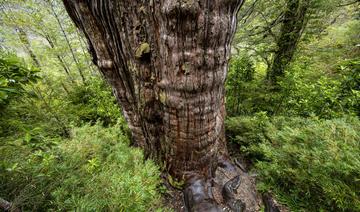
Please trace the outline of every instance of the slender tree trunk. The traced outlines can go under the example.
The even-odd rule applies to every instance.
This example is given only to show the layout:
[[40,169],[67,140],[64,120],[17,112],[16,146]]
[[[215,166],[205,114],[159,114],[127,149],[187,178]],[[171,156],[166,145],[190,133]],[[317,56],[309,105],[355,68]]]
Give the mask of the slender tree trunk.
[[305,28],[306,23],[305,19],[309,5],[309,0],[288,0],[286,10],[285,12],[281,29],[281,33],[277,41],[277,45],[278,49],[275,53],[274,59],[270,68],[267,74],[267,78],[271,85],[277,86],[277,82],[278,78],[284,77],[285,73],[285,69],[292,59],[304,28]]
[[69,91],[63,82],[62,84],[61,82],[61,85],[66,93],[68,95],[69,95]]
[[17,26],[16,30],[18,34],[20,42],[22,43],[25,49],[30,56],[34,64],[33,65],[39,68],[40,68],[41,65],[40,65],[39,61],[36,56],[34,52],[32,51],[31,46],[31,45],[27,36],[26,32],[22,29],[18,27]]
[[[33,84],[32,88],[36,93],[38,96],[42,101],[44,105],[45,109],[49,114],[51,116],[55,119],[59,127],[61,128],[62,132],[62,136],[67,137],[69,137],[69,130],[63,121],[54,110],[52,106],[51,107],[51,103],[47,101],[44,95],[43,95],[41,90],[38,86],[34,85]],[[63,88],[65,89],[64,86]]]
[[[67,127],[65,125],[61,119],[56,113],[54,113],[53,109],[49,103],[47,102],[45,98],[42,94],[41,90],[35,85],[33,85],[33,90],[38,94],[40,98],[43,102],[45,107],[48,111],[56,120],[58,124],[62,129],[63,132],[62,132],[64,136],[68,136],[69,134]],[[37,57],[33,51],[31,47],[31,45],[28,39],[26,32],[20,28],[16,29],[18,30],[20,41],[23,45],[25,49],[28,53],[33,61],[35,66],[40,69],[41,69],[40,63],[38,61]],[[65,89],[64,85],[63,88]]]
[[[213,178],[220,159],[228,157],[225,141],[224,128],[225,107],[224,102],[224,86],[230,54],[230,43],[235,32],[236,14],[242,4],[242,0],[152,0],[144,1],[124,0],[120,1],[114,0],[63,0],[68,13],[78,27],[83,31],[89,42],[89,47],[93,60],[112,87],[131,131],[134,145],[144,148],[146,156],[163,163],[169,173],[178,180],[185,180],[188,185],[185,193],[189,210],[204,211],[216,208],[207,194],[204,180]],[[234,178],[235,185],[239,180]]]
[[86,83],[86,80],[84,75],[83,70],[75,54],[71,44],[63,26],[60,20],[58,15],[57,14],[51,1],[52,0],[47,0],[50,6],[51,10],[51,11],[57,22],[64,37],[71,54],[74,61],[78,70],[80,76],[84,84]]
[[[76,83],[73,77],[70,72],[70,68],[69,70],[68,66],[63,58],[60,54],[55,52],[55,55],[64,71],[67,76],[73,84],[77,84]],[[55,49],[55,45],[50,35],[49,35],[45,32],[43,33],[45,38],[48,42],[50,46],[50,48],[54,50]]]

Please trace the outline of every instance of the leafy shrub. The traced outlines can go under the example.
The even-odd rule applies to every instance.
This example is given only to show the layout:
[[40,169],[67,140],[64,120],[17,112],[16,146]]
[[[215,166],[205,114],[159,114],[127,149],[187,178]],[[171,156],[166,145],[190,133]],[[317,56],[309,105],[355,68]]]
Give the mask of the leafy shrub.
[[243,145],[241,151],[251,156],[255,163],[255,168],[259,175],[259,187],[261,191],[272,191],[277,195],[280,201],[286,204],[294,211],[360,211],[360,186],[359,182],[360,170],[360,121],[356,118],[342,118],[330,120],[323,120],[315,118],[297,118],[281,117],[267,118],[263,115],[256,117],[233,118],[227,121],[227,128],[232,134],[231,140]]
[[345,114],[351,114],[356,115],[360,104],[359,85],[359,77],[360,72],[358,59],[353,59],[355,60],[343,61],[343,62],[332,76],[318,76],[313,70],[309,70],[302,65],[293,65],[292,69],[281,82],[282,90],[280,94],[281,101],[278,101],[278,106],[280,109],[277,114],[301,116],[308,117],[314,115],[324,118],[334,118],[343,116]]
[[39,78],[38,74],[38,70],[28,67],[17,57],[15,55],[7,54],[0,52],[0,108],[9,103],[11,97],[18,96],[25,92],[24,86],[30,83],[36,82]]
[[[360,87],[359,83],[360,73],[359,28],[360,24],[359,19],[350,19],[331,26],[327,28],[321,36],[310,38],[313,36],[304,35],[309,40],[300,42],[295,55],[291,63],[286,67],[286,76],[279,79],[280,88],[276,91],[267,85],[266,80],[266,66],[270,66],[271,54],[267,53],[264,54],[266,61],[262,56],[260,62],[258,57],[234,56],[230,61],[230,67],[226,85],[226,103],[228,114],[232,116],[244,116],[252,115],[259,112],[265,112],[270,116],[300,116],[305,117],[316,116],[329,119],[336,118],[346,115],[359,115],[360,101]],[[262,50],[262,44],[251,47],[260,51]],[[240,51],[240,55],[247,54]],[[252,51],[247,51],[248,54],[252,54]],[[249,75],[253,77],[245,77]]]
[[245,56],[238,56],[231,59],[230,67],[228,72],[226,84],[226,90],[227,96],[226,100],[227,106],[227,111],[229,115],[236,115],[240,114],[249,113],[249,109],[250,109],[252,105],[247,105],[245,101],[249,98],[252,93],[246,92],[254,88],[254,83],[251,83],[254,79],[255,68],[253,63],[248,56],[244,55]]
[[110,87],[106,84],[104,80],[97,77],[92,77],[94,78],[89,79],[87,85],[76,86],[70,91],[69,95],[66,100],[69,102],[68,106],[68,110],[72,111],[74,116],[77,123],[94,123],[98,121],[102,122],[104,126],[116,124],[116,120],[121,116],[120,110],[114,96],[112,95]]
[[35,211],[52,209],[67,211],[71,210],[90,211],[145,211],[154,210],[160,206],[160,196],[156,190],[160,182],[159,171],[152,161],[144,161],[143,155],[140,149],[128,147],[129,142],[121,123],[109,128],[105,128],[98,124],[74,128],[71,133],[72,138],[65,140],[60,138],[52,139],[57,145],[41,149],[35,149],[30,145],[21,141],[1,141],[0,150],[0,196],[13,202],[22,209]]
[[235,70],[237,74],[241,75],[242,65],[238,62],[233,62],[232,66],[241,66],[238,68],[230,69],[229,75],[226,86],[227,90],[226,102],[228,110],[228,114],[232,116],[243,115],[250,115],[261,112],[265,112],[269,115],[280,116],[301,116],[305,117],[316,116],[329,119],[339,117],[348,114],[358,115],[360,106],[360,92],[359,78],[360,74],[359,59],[354,59],[343,61],[334,72],[332,75],[325,75],[312,69],[307,67],[306,63],[302,64],[299,63],[293,64],[287,72],[286,76],[279,81],[280,88],[279,91],[273,91],[264,81],[262,76],[256,77],[250,81],[246,81],[236,78],[236,74],[231,73]]
[[22,88],[28,95],[15,95],[20,98],[12,98],[12,101],[8,101],[5,108],[0,109],[0,133],[3,136],[17,135],[18,137],[22,137],[34,130],[39,131],[45,136],[54,136],[59,135],[64,137],[68,136],[69,126],[72,123],[78,126],[88,123],[95,124],[98,120],[105,126],[111,126],[116,124],[117,120],[121,115],[119,107],[114,98],[109,87],[99,76],[94,76],[88,79],[88,85],[76,85],[68,86],[65,93],[59,82],[58,84],[55,79],[47,78],[29,86],[25,86],[26,84],[22,83]]
[[342,108],[349,109],[355,114],[359,117],[360,117],[360,58],[357,59],[344,61],[339,67],[338,70],[342,72],[342,79],[341,83],[339,87],[340,93],[338,97],[338,98],[342,103]]
[[253,151],[249,151],[250,146],[256,145],[262,142],[266,139],[265,136],[266,135],[265,130],[267,130],[266,126],[269,122],[269,118],[266,115],[266,113],[258,113],[254,116],[245,116],[231,117],[225,120],[226,134],[227,138],[232,142],[234,142],[240,145],[240,150],[243,156],[250,160],[250,158],[254,160],[261,156]]
[[[38,99],[32,89],[28,89],[31,87],[40,79],[39,74],[39,70],[28,66],[19,58],[11,54],[4,53],[0,51],[0,132],[1,136],[16,135],[21,134],[25,135],[31,129],[29,128],[38,130],[39,124],[34,124],[35,116],[40,113],[44,116],[42,111],[38,112],[37,104],[35,103]],[[49,132],[49,128],[51,120],[46,116],[47,129]],[[27,121],[27,125],[23,123]]]

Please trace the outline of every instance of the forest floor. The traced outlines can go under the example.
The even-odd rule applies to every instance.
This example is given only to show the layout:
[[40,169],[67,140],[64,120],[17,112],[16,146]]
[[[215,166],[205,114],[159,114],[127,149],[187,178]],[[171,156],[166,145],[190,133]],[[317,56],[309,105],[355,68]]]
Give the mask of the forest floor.
[[[237,171],[241,177],[241,183],[236,193],[236,198],[241,200],[246,206],[245,211],[250,212],[261,211],[265,208],[272,207],[273,211],[283,212],[287,212],[290,210],[288,208],[278,203],[271,195],[267,194],[260,194],[256,189],[256,173],[251,172],[249,171],[252,166],[250,162],[242,157],[239,153],[239,145],[234,143],[228,143],[228,147],[232,162],[236,165]],[[167,179],[165,175],[163,175],[162,178],[167,191],[164,195],[164,205],[169,207],[175,211],[183,212],[187,212],[185,205],[183,193],[181,189],[171,186]],[[216,171],[215,177],[213,180],[212,193],[214,199],[218,204],[225,211],[231,211],[224,203],[221,193],[222,191],[222,187],[226,182],[234,177],[234,173],[231,173],[220,167]],[[264,200],[265,201],[266,207],[264,204]]]

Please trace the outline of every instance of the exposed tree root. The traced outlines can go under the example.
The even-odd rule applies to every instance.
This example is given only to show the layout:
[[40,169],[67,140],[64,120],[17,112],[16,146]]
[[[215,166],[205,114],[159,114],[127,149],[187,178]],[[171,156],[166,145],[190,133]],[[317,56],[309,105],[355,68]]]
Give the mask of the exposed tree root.
[[278,203],[273,197],[270,193],[264,193],[262,196],[262,200],[265,207],[265,212],[287,212],[290,210],[284,206]]
[[254,181],[247,173],[233,165],[227,160],[220,160],[214,178],[208,180],[197,177],[189,179],[183,192],[186,210],[190,212],[209,212],[232,211],[236,212],[251,211],[260,211],[261,197],[257,194]]
[[204,178],[198,177],[194,177],[189,180],[182,191],[178,190],[167,183],[165,175],[163,175],[165,185],[168,189],[168,192],[165,196],[166,204],[176,211],[183,212],[202,212],[213,211],[217,212],[221,211],[228,212],[235,211],[254,212],[266,210],[264,212],[289,212],[289,209],[285,206],[278,203],[270,193],[261,194],[257,192],[255,182],[256,174],[248,174],[245,163],[247,161],[241,161],[234,158],[234,163],[227,159],[219,159],[218,167],[212,178],[207,180]]
[[20,209],[19,209],[13,205],[13,203],[7,201],[1,198],[0,199],[0,209],[1,211],[5,211],[20,212]]

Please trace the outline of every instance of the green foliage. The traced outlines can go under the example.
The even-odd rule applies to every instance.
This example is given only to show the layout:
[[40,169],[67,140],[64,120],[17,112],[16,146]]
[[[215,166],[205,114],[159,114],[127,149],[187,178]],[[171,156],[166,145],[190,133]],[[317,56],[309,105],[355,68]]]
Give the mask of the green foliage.
[[264,131],[265,127],[269,120],[268,116],[264,113],[258,113],[254,116],[243,116],[231,117],[225,120],[226,135],[231,142],[235,142],[240,145],[240,150],[243,156],[249,159],[255,159],[259,157],[261,158],[261,155],[249,150],[251,145],[256,145],[262,142],[266,139],[265,136],[266,135]]
[[[360,71],[358,58],[341,61],[331,73],[317,72],[306,62],[312,62],[304,58],[303,63],[295,63],[289,69],[285,77],[279,81],[280,91],[273,91],[265,82],[261,72],[255,76],[254,80],[250,81],[244,81],[235,75],[241,75],[244,66],[253,67],[242,60],[233,58],[226,86],[227,92],[227,106],[228,114],[233,115],[249,115],[263,111],[270,115],[302,116],[307,117],[314,115],[324,118],[329,118],[340,117],[345,114],[359,115],[359,111],[360,97],[359,93],[360,89],[359,82]],[[234,66],[239,68],[233,68]]]
[[[42,70],[46,72],[47,77],[65,78],[73,83],[78,83],[82,80],[80,76],[80,70],[85,76],[89,75],[89,70],[91,70],[91,60],[86,50],[86,44],[67,15],[63,3],[59,0],[44,1],[34,0],[4,0],[1,4],[0,23],[0,34],[1,46],[10,51],[16,52],[20,52],[28,64],[32,64],[35,56]],[[28,44],[23,43],[27,40]],[[31,50],[33,55],[29,54]],[[56,20],[59,19],[60,23]]]
[[[357,115],[358,107],[360,101],[359,90],[356,79],[359,78],[359,69],[355,66],[353,67],[349,64],[357,64],[359,60],[351,60],[351,61],[343,63],[346,66],[340,66],[336,72],[331,76],[320,76],[311,70],[308,70],[304,67],[294,65],[291,71],[280,83],[283,89],[279,95],[280,101],[278,102],[280,114],[305,116],[316,115],[325,118],[339,117],[345,114],[352,114]],[[317,77],[316,81],[312,80]]]
[[21,96],[25,91],[25,87],[27,84],[36,82],[39,78],[38,74],[38,70],[33,68],[28,68],[19,58],[14,55],[2,53],[0,53],[0,106],[4,106],[8,104],[10,100],[16,96]]
[[[301,7],[305,6],[307,7],[305,19],[304,23],[298,22],[296,27],[303,29],[300,34],[302,43],[307,43],[313,39],[319,39],[320,36],[327,33],[327,28],[335,23],[343,24],[344,20],[347,21],[357,14],[357,6],[355,1],[349,4],[352,1],[344,0],[309,0],[305,1],[283,0],[274,1],[258,0],[249,0],[244,3],[238,15],[238,29],[235,35],[233,45],[240,54],[244,52],[252,56],[255,60],[263,62],[269,67],[272,65],[274,57],[281,43],[277,43],[281,35],[281,28],[284,23],[288,25],[292,23],[287,20],[284,21],[284,13],[287,12],[287,4],[297,2]],[[292,47],[296,50],[298,46],[297,44]],[[339,5],[349,5],[341,7]],[[292,32],[292,36],[297,36]],[[295,14],[298,14],[298,10]]]
[[339,68],[339,70],[343,72],[343,78],[340,85],[339,84],[340,94],[338,97],[341,100],[342,104],[342,108],[353,108],[353,112],[359,117],[360,117],[360,59],[356,60],[344,61],[343,63]]
[[342,79],[340,84],[339,86],[340,94],[337,98],[344,102],[342,106],[344,108],[353,108],[353,112],[359,116],[360,118],[360,58],[350,60],[346,60],[341,63],[338,68],[338,71],[342,73],[341,75]]
[[111,92],[110,87],[106,84],[104,80],[94,77],[89,79],[87,85],[75,86],[70,92],[66,100],[69,101],[68,106],[68,110],[72,111],[72,114],[75,115],[75,120],[77,124],[86,123],[94,123],[100,120],[106,127],[110,124],[115,124],[117,120],[121,115],[119,107],[114,97]]
[[228,76],[229,80],[228,81],[230,86],[234,84],[239,81],[248,82],[252,81],[254,78],[254,71],[255,73],[254,65],[250,58],[246,55],[242,55],[244,56],[238,57],[240,56],[232,58],[232,63],[231,61]]
[[[143,155],[140,149],[129,148],[128,130],[108,85],[98,76],[89,77],[86,85],[81,86],[63,81],[61,77],[52,77],[46,76],[38,81],[38,70],[29,68],[18,59],[7,58],[0,60],[2,86],[0,91],[6,91],[7,97],[1,104],[6,103],[6,107],[1,109],[0,127],[0,197],[11,201],[19,207],[27,211],[64,210],[100,211],[104,210],[117,211],[142,211],[155,210],[160,207],[160,195],[157,188],[160,182],[158,169],[152,161],[144,161]],[[45,70],[41,69],[41,74],[46,74]]]
[[157,191],[157,187],[160,182],[158,168],[150,161],[144,161],[142,152],[138,149],[128,147],[129,142],[121,123],[109,128],[105,128],[98,124],[91,126],[87,125],[71,129],[71,139],[51,138],[45,137],[44,140],[52,140],[56,144],[50,148],[35,149],[33,145],[33,137],[27,137],[26,141],[18,140],[11,140],[11,138],[2,139],[0,149],[0,196],[6,199],[13,200],[16,205],[25,209],[34,211],[51,209],[55,210],[108,211],[144,211],[155,210],[159,205],[160,197]]
[[254,89],[254,83],[251,82],[254,80],[254,75],[255,71],[253,63],[248,56],[244,55],[244,56],[233,57],[231,60],[230,66],[227,77],[226,90],[227,96],[226,100],[227,106],[227,110],[230,115],[235,115],[241,113],[246,113],[250,111],[246,111],[253,105],[247,105],[246,98],[252,98],[248,95],[253,93],[246,92],[249,90]]
[[241,144],[241,151],[253,160],[260,183],[258,188],[262,191],[272,191],[282,203],[286,204],[294,211],[360,211],[359,193],[360,189],[359,179],[360,173],[360,121],[356,118],[344,118],[329,120],[323,120],[315,118],[274,117],[270,119],[262,113],[255,117],[240,117],[232,118],[227,121],[227,130],[231,136],[232,141]]
[[[144,161],[141,150],[128,147],[127,129],[117,104],[108,86],[94,71],[85,47],[86,43],[67,16],[61,1],[15,0],[4,0],[1,7],[0,20],[0,32],[1,48],[18,53],[23,59],[1,53],[0,66],[0,197],[13,202],[26,211],[153,211],[160,207],[159,184],[159,169],[150,161]],[[286,75],[279,83],[281,88],[274,92],[265,82],[265,76],[277,49],[286,0],[266,1],[246,1],[240,12],[238,31],[233,44],[239,55],[232,58],[226,84],[226,101],[228,115],[247,115],[226,120],[227,135],[231,141],[240,144],[240,152],[254,163],[260,178],[260,190],[273,192],[293,210],[319,211],[359,211],[359,121],[355,118],[336,118],[346,115],[360,115],[359,24],[358,12],[355,7],[337,7],[346,0],[311,0],[304,30],[291,64],[287,66]],[[149,55],[151,44],[141,43],[134,53],[137,57]],[[180,189],[184,184],[169,177],[170,184]],[[187,74],[189,65],[186,61],[180,68]],[[165,101],[165,95],[159,93],[161,102]],[[30,68],[33,62],[38,68]]]

